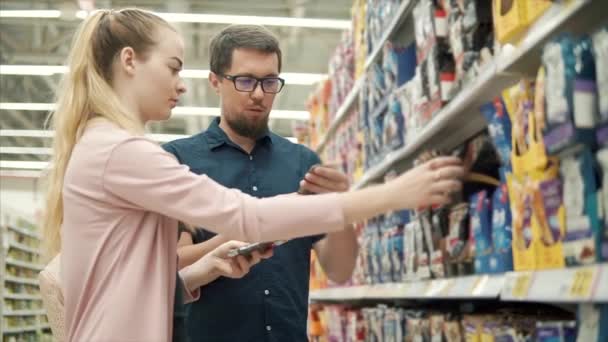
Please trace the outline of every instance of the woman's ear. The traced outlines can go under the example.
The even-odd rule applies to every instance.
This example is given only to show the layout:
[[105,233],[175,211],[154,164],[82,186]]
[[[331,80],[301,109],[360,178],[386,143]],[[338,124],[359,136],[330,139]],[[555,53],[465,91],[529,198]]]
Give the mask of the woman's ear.
[[135,52],[132,47],[124,47],[120,52],[119,59],[120,69],[127,73],[130,76],[134,75],[135,71],[135,61],[136,59]]

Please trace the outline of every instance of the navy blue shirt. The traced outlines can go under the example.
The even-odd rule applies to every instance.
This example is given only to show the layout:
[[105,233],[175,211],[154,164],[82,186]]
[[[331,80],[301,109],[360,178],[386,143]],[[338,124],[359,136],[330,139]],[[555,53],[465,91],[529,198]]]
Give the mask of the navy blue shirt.
[[[190,305],[186,324],[190,341],[224,341],[228,342],[263,341],[307,341],[306,329],[309,285],[310,253],[312,245],[323,237],[317,236],[292,240],[275,248],[273,257],[258,264],[242,279],[221,278],[203,287],[200,299]],[[237,189],[256,197],[268,197],[297,191],[301,180],[312,165],[320,163],[318,156],[306,147],[293,143],[271,132],[259,139],[250,155],[231,141],[219,125],[219,117],[211,123],[207,131],[185,139],[177,140],[162,146],[169,152],[175,155],[181,163],[189,166],[192,172],[207,175],[224,186]],[[198,228],[193,237],[195,244],[212,238],[215,234]]]

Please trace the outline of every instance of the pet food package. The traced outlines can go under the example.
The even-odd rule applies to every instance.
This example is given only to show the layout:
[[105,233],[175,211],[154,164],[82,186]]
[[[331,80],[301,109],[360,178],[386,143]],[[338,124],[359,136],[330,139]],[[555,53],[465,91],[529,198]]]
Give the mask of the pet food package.
[[593,51],[595,60],[598,101],[599,124],[596,133],[597,141],[600,146],[608,146],[608,66],[604,61],[608,61],[608,26],[605,26],[593,34],[592,38],[593,42]]
[[593,57],[591,39],[586,36],[578,38],[565,34],[547,44],[543,51],[542,59],[546,74],[545,92],[546,96],[546,128],[544,136],[544,141],[549,155],[556,155],[575,147],[580,144],[593,147],[595,143],[595,128],[597,124],[597,89],[595,79],[595,63]]
[[588,264],[596,262],[596,235],[598,238],[603,234],[599,218],[598,205],[598,187],[596,182],[595,163],[590,149],[583,149],[580,153],[562,158],[560,171],[563,184],[563,195],[566,214],[566,230],[564,238],[564,249],[566,264],[570,266]]
[[602,220],[600,224],[601,233],[598,236],[598,240],[596,244],[601,261],[605,261],[608,260],[608,148],[602,148],[597,153],[597,159],[601,173],[600,179],[602,187],[598,202],[599,210],[597,211],[601,213]]

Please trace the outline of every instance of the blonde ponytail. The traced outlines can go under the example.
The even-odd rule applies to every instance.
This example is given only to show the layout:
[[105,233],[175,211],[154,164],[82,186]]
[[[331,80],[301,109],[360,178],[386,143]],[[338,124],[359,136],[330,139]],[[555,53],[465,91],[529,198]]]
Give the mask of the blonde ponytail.
[[[49,260],[59,253],[61,246],[61,226],[63,222],[63,197],[64,177],[74,147],[82,135],[89,121],[95,117],[107,120],[136,135],[143,134],[144,128],[142,122],[134,113],[130,113],[122,104],[111,86],[111,69],[106,67],[111,64],[115,53],[123,47],[125,42],[130,46],[134,46],[136,51],[143,52],[154,43],[152,26],[159,24],[171,27],[160,18],[150,13],[134,9],[128,9],[119,12],[109,11],[98,11],[91,15],[81,24],[74,38],[68,59],[69,72],[62,79],[57,95],[57,105],[55,111],[51,113],[47,121],[55,132],[53,143],[53,155],[49,174],[43,225],[44,254]],[[104,19],[112,23],[106,26],[104,31],[100,33],[100,25]],[[113,25],[127,28],[116,33],[111,32]],[[102,53],[110,53],[111,60],[107,61],[108,57]]]

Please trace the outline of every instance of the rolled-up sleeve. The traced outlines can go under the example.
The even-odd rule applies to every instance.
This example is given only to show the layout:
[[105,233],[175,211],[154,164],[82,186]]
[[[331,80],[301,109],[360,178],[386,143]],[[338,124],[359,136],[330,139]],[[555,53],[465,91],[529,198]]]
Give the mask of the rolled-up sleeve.
[[174,157],[153,142],[143,138],[131,138],[117,145],[113,150],[105,166],[103,184],[106,191],[144,210],[152,211],[197,226],[203,226],[216,233],[223,234],[230,238],[247,241],[267,241],[307,236],[344,229],[344,215],[336,194],[312,196],[280,196],[262,199],[257,199],[236,190],[223,187],[205,175],[197,175],[189,171],[188,167],[179,164]]

